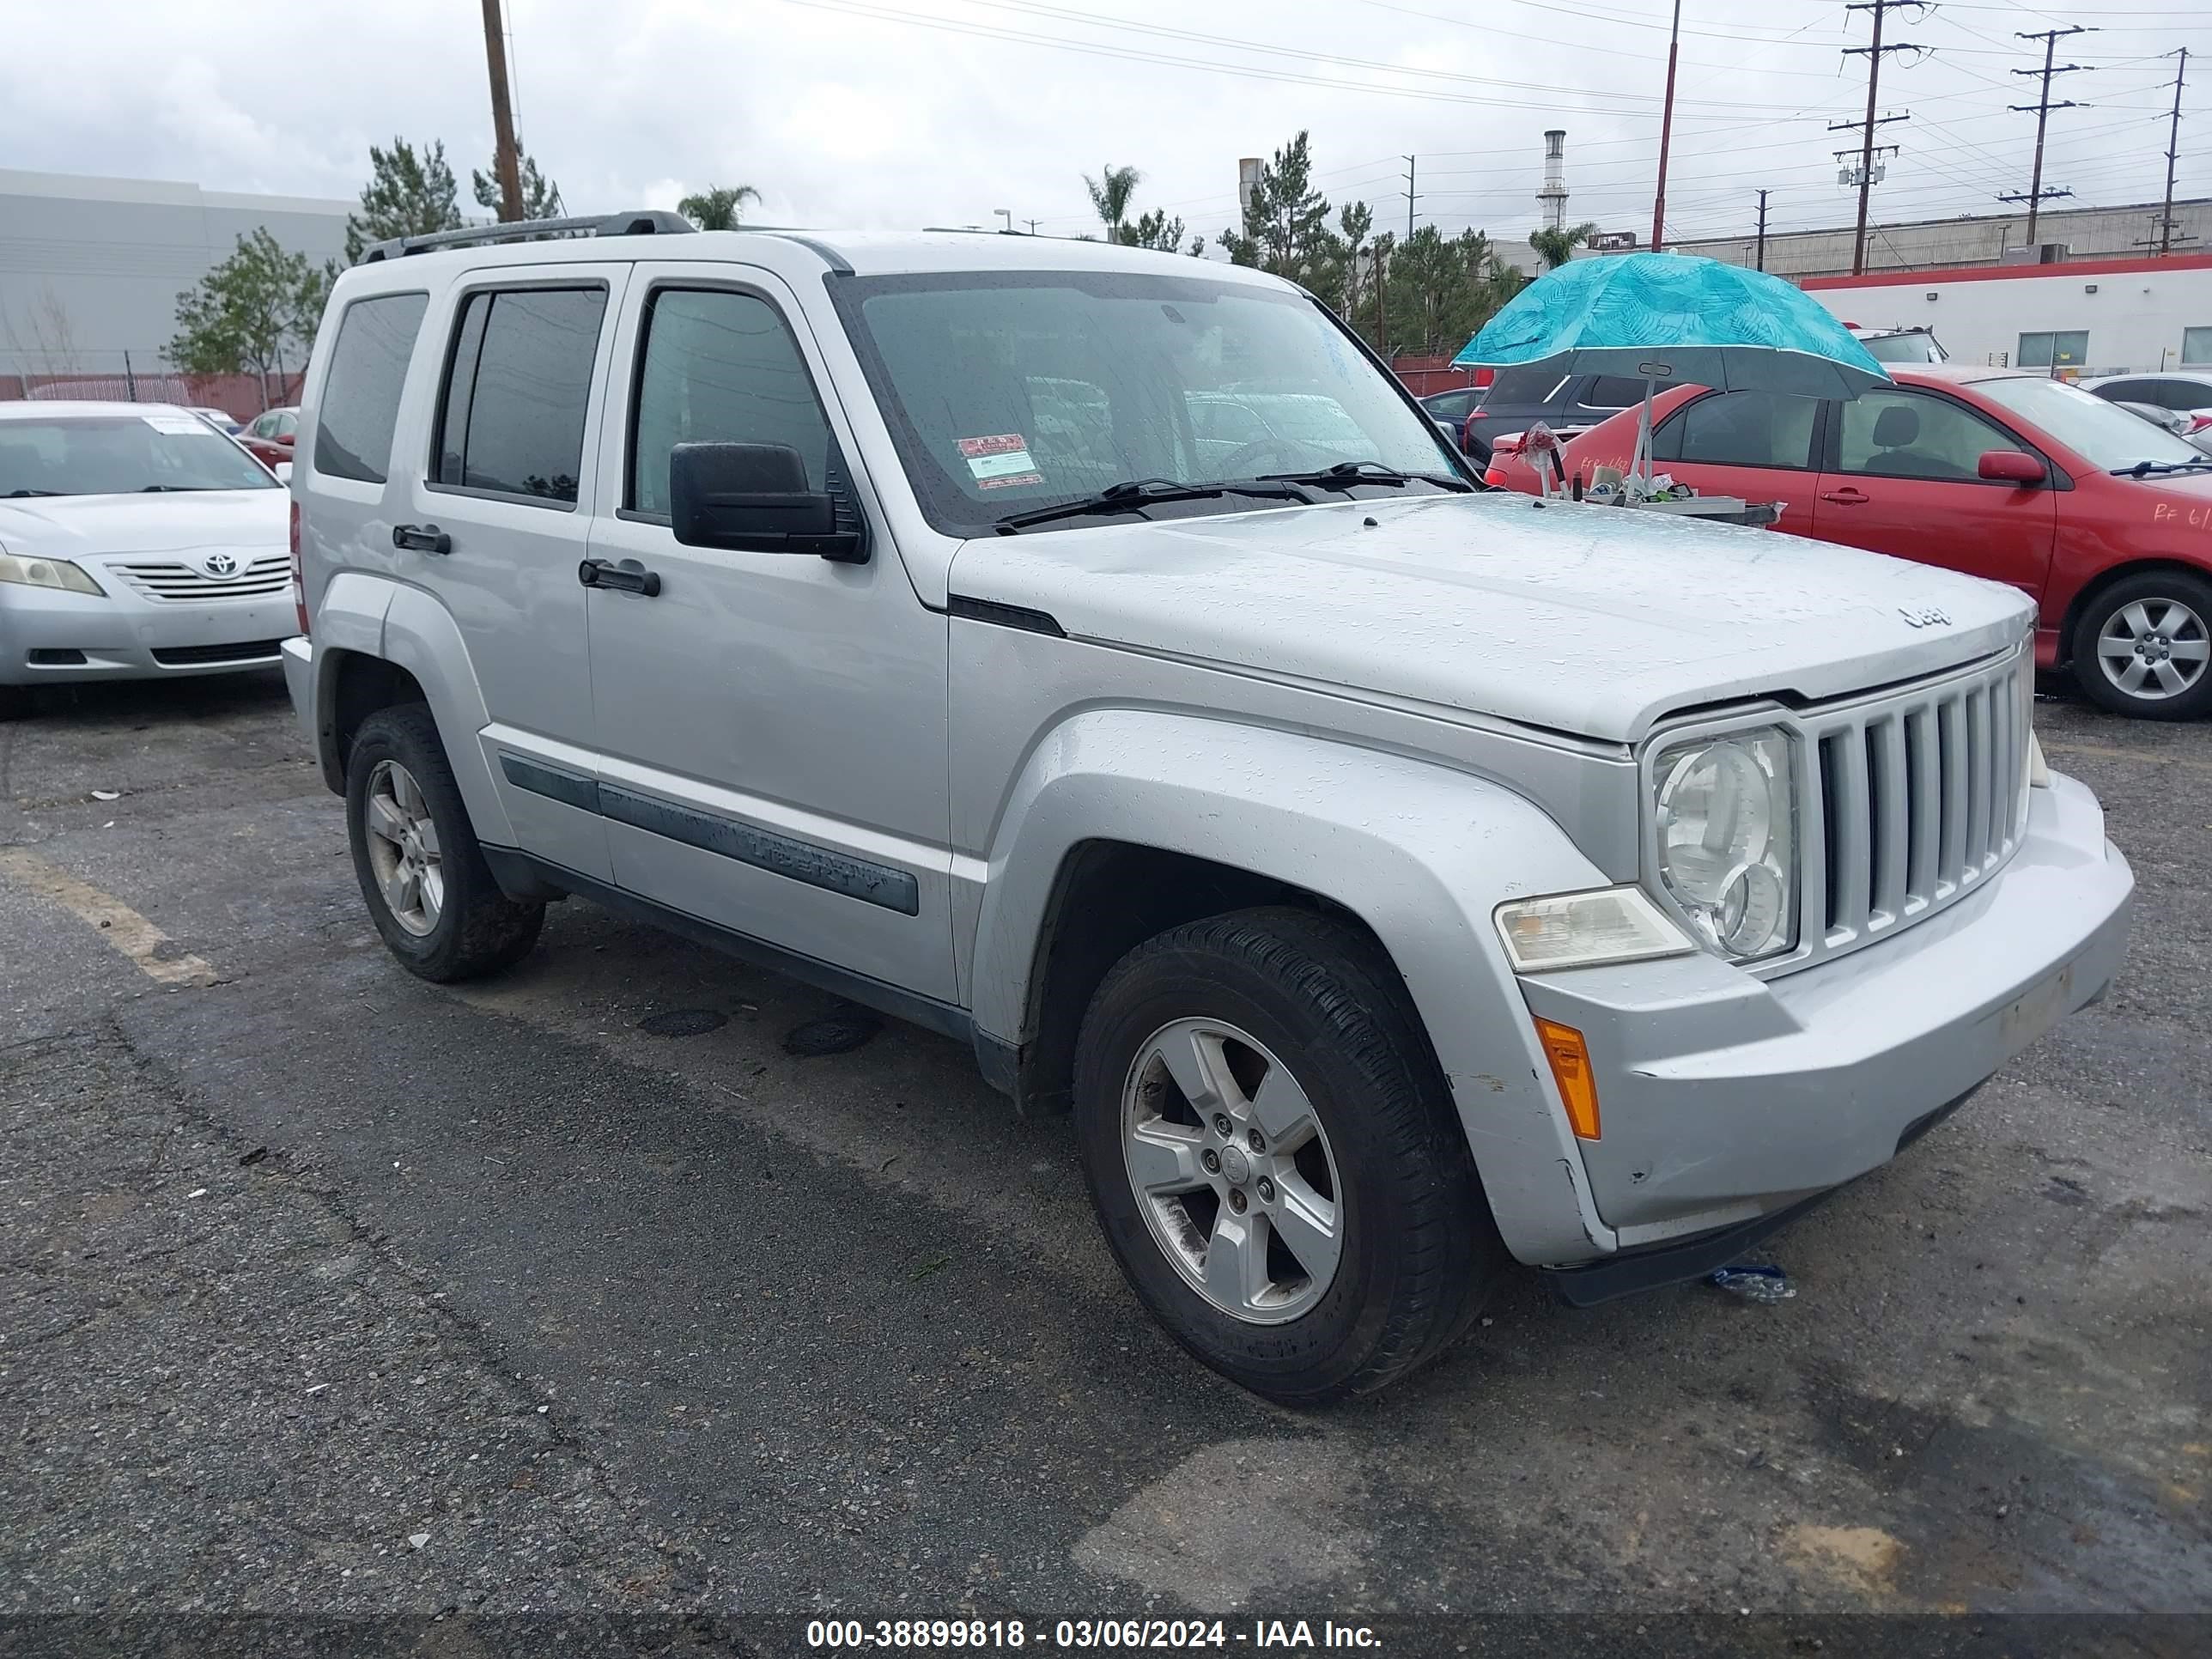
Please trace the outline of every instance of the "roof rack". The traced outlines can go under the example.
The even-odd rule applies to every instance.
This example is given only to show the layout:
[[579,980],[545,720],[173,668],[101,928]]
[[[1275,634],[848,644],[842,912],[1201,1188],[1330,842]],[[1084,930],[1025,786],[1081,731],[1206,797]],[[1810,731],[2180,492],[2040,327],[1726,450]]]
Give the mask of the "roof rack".
[[509,222],[384,240],[370,246],[362,254],[362,264],[378,262],[422,252],[547,236],[617,236],[692,233],[696,228],[680,214],[663,210],[641,210],[600,216],[583,216]]

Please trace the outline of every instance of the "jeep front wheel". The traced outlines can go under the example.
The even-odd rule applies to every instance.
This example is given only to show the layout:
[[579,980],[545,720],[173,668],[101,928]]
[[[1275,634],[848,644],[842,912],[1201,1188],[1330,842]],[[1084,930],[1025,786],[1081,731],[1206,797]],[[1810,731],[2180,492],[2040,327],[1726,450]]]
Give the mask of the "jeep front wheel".
[[1314,1404],[1380,1387],[1440,1350],[1466,1328],[1505,1261],[1443,1081],[1401,981],[1372,940],[1352,927],[1293,908],[1267,908],[1216,917],[1170,930],[1136,947],[1109,972],[1093,1000],[1077,1045],[1077,1125],[1086,1179],[1110,1245],[1132,1286],[1168,1330],[1200,1360],[1243,1386],[1286,1404]]

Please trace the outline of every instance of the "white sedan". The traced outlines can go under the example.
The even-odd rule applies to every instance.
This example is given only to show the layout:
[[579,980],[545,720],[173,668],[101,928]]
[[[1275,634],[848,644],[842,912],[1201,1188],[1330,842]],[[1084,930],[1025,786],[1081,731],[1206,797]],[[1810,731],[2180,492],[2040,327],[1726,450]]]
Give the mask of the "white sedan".
[[0,715],[21,709],[37,684],[204,675],[276,665],[281,641],[299,630],[289,586],[289,492],[248,454],[187,409],[127,403],[0,402]]

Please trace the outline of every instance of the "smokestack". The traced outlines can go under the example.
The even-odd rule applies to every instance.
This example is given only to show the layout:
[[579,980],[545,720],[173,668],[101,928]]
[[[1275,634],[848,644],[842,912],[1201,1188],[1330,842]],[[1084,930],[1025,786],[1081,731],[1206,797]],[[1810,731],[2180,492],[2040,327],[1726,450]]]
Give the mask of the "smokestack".
[[1542,187],[1537,194],[1546,228],[1554,230],[1565,228],[1568,192],[1564,176],[1564,157],[1565,130],[1553,129],[1544,132],[1545,155]]

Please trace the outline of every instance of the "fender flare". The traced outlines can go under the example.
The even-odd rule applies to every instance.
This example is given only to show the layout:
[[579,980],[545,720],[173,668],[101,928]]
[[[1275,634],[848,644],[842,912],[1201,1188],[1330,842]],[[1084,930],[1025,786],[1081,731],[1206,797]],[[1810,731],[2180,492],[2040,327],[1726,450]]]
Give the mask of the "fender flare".
[[384,659],[407,672],[422,689],[478,841],[508,847],[515,840],[478,735],[490,720],[460,629],[443,605],[420,588],[363,573],[346,572],[333,578],[315,612],[317,751],[327,781],[340,793],[345,786],[336,754],[337,678],[349,653]]
[[1315,892],[1357,915],[1379,939],[1403,976],[1442,1066],[1501,1233],[1516,1257],[1531,1262],[1581,1260],[1616,1245],[1596,1211],[1580,1155],[1491,918],[1496,904],[1518,896],[1610,884],[1547,814],[1503,786],[1443,765],[1306,734],[1158,711],[1104,708],[1073,714],[1036,744],[1010,792],[994,830],[974,951],[973,1012],[978,1030],[1005,1043],[1024,1041],[1033,975],[1042,970],[1041,933],[1062,864],[1083,842],[1113,840],[1208,860]]

